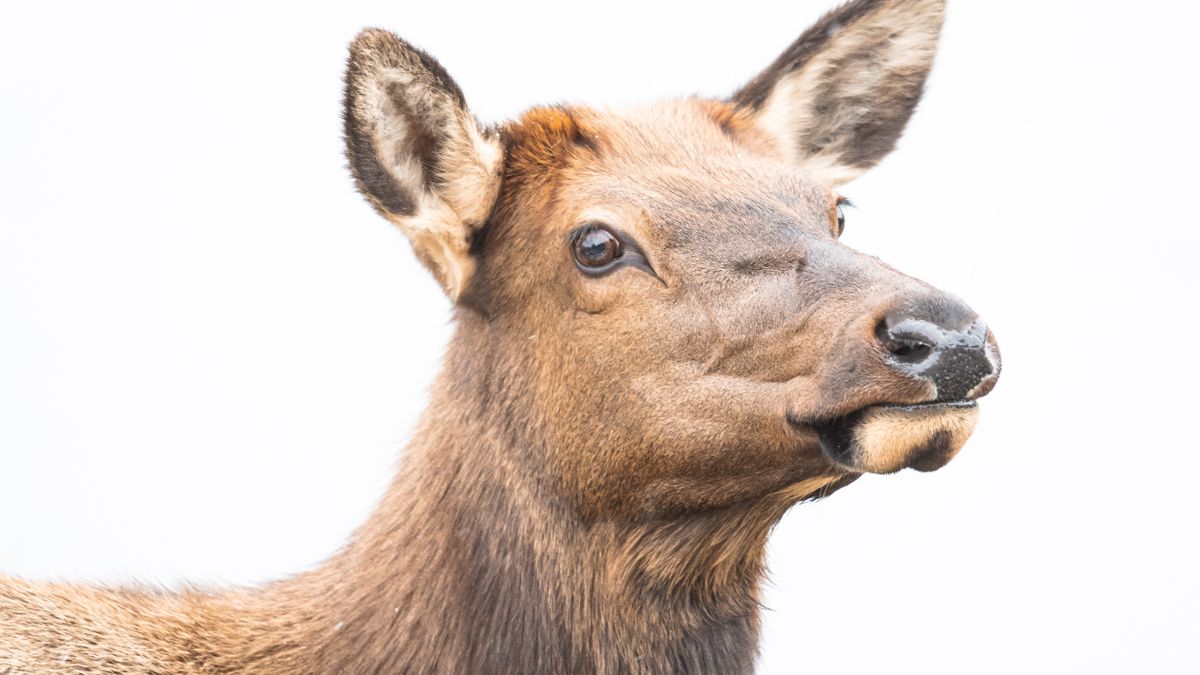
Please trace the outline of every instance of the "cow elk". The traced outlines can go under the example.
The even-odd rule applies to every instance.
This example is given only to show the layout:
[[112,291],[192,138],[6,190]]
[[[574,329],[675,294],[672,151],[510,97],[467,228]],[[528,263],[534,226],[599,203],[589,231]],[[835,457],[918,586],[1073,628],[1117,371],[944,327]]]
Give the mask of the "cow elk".
[[378,510],[328,562],[299,576],[253,588],[178,592],[0,580],[0,673],[748,673],[754,668],[765,545],[770,528],[794,503],[831,494],[864,473],[938,469],[961,448],[976,423],[976,399],[991,390],[1000,372],[997,347],[985,323],[963,302],[840,243],[845,200],[836,190],[890,153],[921,95],[943,22],[943,0],[854,0],[823,17],[769,67],[726,100],[681,99],[615,112],[575,106],[539,107],[495,128],[479,125],[449,74],[431,57],[384,30],[366,29],[352,42],[346,75],[344,129],[351,171],[367,202],[402,231],[453,302],[456,329],[421,423]]

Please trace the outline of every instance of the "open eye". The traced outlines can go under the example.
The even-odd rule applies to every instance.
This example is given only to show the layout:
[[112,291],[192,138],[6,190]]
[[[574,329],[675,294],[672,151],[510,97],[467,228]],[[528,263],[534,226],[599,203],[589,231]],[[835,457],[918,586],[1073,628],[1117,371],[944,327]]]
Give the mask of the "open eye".
[[840,237],[844,231],[846,222],[845,209],[853,207],[853,203],[847,198],[839,196],[836,203],[837,236]]
[[627,233],[600,223],[593,222],[580,226],[571,232],[568,240],[577,269],[588,276],[601,277],[621,268],[632,267],[647,273],[652,277],[662,282],[640,247]]
[[573,248],[575,260],[581,267],[596,270],[607,266],[622,256],[623,252],[622,242],[614,233],[600,225],[589,225],[579,230],[573,238]]

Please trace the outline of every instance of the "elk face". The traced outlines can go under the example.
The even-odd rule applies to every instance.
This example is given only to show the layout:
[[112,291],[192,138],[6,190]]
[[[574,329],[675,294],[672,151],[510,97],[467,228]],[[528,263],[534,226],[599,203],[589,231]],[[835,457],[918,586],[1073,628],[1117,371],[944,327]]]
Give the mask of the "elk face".
[[999,353],[985,323],[962,302],[839,243],[844,203],[836,188],[874,165],[893,148],[922,91],[942,22],[943,2],[932,0],[859,1],[828,15],[730,101],[683,100],[620,113],[574,108],[539,108],[495,132],[482,131],[467,111],[461,94],[437,64],[388,33],[367,31],[354,42],[348,76],[347,142],[358,185],[377,209],[409,234],[419,255],[463,308],[461,324],[505,391],[515,428],[528,439],[551,476],[586,512],[655,515],[721,506],[801,486],[795,497],[844,484],[860,473],[939,469],[960,449],[975,425],[976,399],[990,390],[999,374]]

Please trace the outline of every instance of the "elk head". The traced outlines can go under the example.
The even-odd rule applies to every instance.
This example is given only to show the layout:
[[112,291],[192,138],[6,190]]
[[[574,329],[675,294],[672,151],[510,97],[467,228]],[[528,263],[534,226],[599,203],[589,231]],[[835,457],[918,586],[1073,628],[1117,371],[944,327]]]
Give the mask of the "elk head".
[[841,486],[861,473],[939,469],[960,449],[975,425],[976,399],[992,389],[1000,369],[998,350],[986,324],[963,302],[840,243],[845,201],[836,188],[879,162],[892,149],[913,111],[932,63],[944,13],[943,0],[855,0],[821,19],[769,67],[727,100],[684,99],[614,113],[579,107],[535,108],[516,121],[491,129],[478,125],[457,86],[432,58],[385,31],[366,30],[353,42],[348,69],[345,126],[350,164],[361,192],[383,216],[400,227],[455,304],[459,329],[446,366],[472,372],[462,380],[465,394],[495,412],[521,466],[531,466],[584,514],[653,517],[712,508],[805,486],[795,498]]

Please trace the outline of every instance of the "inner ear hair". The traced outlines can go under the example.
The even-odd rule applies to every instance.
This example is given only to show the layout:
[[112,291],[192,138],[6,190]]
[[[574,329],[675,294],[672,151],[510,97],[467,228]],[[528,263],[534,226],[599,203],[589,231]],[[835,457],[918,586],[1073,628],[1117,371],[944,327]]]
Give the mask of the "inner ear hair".
[[933,60],[945,13],[945,0],[854,0],[827,14],[796,40],[776,61],[731,97],[731,102],[775,138],[784,159],[821,175],[832,184],[843,184],[876,164],[893,149],[920,98]]
[[418,258],[428,266],[453,300],[462,292],[475,268],[469,245],[492,209],[499,189],[503,151],[498,134],[482,128],[468,109],[462,91],[435,59],[389,32],[377,29],[366,29],[352,42],[347,66],[344,123],[347,156],[357,186],[373,207],[408,236]]

